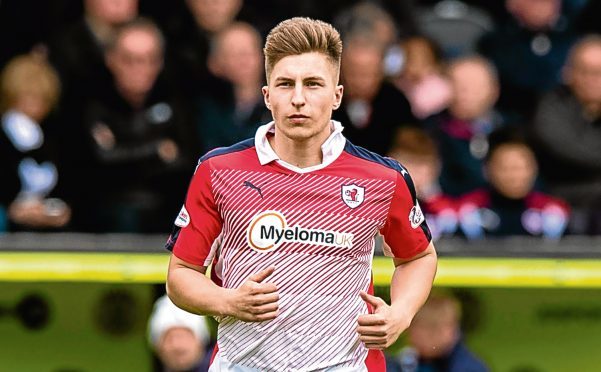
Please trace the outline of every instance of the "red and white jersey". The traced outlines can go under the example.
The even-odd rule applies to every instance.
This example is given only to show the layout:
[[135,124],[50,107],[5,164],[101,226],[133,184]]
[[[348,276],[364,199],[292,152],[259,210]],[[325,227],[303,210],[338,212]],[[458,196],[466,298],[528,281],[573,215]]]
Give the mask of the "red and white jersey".
[[185,203],[175,222],[176,227],[166,246],[179,258],[194,265],[209,266],[217,256],[216,273],[223,287],[237,288],[252,274],[273,265],[276,271],[266,280],[276,284],[279,291],[279,315],[273,321],[249,323],[226,317],[219,323],[217,364],[221,370],[252,371],[292,371],[307,370],[350,371],[385,370],[382,352],[368,354],[356,331],[358,316],[370,311],[358,292],[372,290],[371,269],[375,237],[381,233],[390,249],[386,254],[400,258],[410,258],[426,249],[430,240],[430,234],[416,199],[413,184],[405,169],[392,159],[382,157],[349,143],[342,134],[342,126],[333,120],[331,137],[322,145],[323,161],[320,165],[301,169],[281,161],[267,142],[274,129],[273,122],[259,128],[256,137],[227,148],[214,149],[201,159],[191,182]]

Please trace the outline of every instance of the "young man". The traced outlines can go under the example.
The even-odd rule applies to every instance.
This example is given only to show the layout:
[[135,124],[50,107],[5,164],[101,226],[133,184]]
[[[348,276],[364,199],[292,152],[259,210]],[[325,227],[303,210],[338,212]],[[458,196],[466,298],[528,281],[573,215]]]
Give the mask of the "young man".
[[[330,120],[332,111],[339,106],[343,88],[337,85],[342,45],[338,33],[329,24],[305,18],[293,18],[279,24],[269,35],[265,46],[267,85],[263,89],[266,106],[272,111],[274,121],[259,128],[254,138],[227,148],[216,149],[201,158],[190,185],[186,202],[175,222],[176,228],[168,243],[172,253],[167,283],[168,294],[175,304],[191,312],[216,316],[219,320],[218,349],[210,371],[282,371],[315,370],[340,371],[384,371],[385,363],[381,350],[392,344],[407,327],[429,293],[436,270],[436,255],[427,226],[415,198],[415,192],[409,175],[398,163],[354,146],[343,137],[341,124]],[[382,234],[396,266],[391,284],[391,305],[372,295],[371,268],[375,235]],[[213,281],[205,276],[206,269],[213,261]]]

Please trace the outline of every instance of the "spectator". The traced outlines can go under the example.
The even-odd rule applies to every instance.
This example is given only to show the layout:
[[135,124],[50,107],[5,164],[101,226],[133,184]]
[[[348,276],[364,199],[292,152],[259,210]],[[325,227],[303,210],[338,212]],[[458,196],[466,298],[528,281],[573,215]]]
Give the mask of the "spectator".
[[187,312],[174,305],[165,294],[156,301],[148,325],[148,334],[151,347],[158,357],[162,365],[161,372],[208,372],[209,363],[212,353],[212,346],[209,329],[205,317]]
[[354,35],[351,40],[346,40],[344,45],[341,69],[341,78],[345,89],[341,107],[333,113],[333,118],[345,124],[345,135],[351,142],[355,144],[382,155],[386,154],[390,150],[396,130],[400,125],[414,123],[416,120],[411,111],[411,107],[405,96],[393,85],[384,80],[383,61],[383,47],[366,35]]
[[236,18],[243,4],[243,0],[185,0],[187,12],[169,22],[167,29],[169,37],[169,53],[177,70],[178,83],[185,91],[187,95],[195,97],[200,93],[211,92],[212,86],[207,84],[208,72],[207,62],[210,46],[210,41],[213,36],[228,27]]
[[582,39],[571,51],[563,75],[564,85],[549,93],[542,98],[533,121],[532,132],[540,160],[542,175],[553,193],[567,200],[574,208],[574,217],[571,227],[571,232],[601,234],[601,72],[601,35],[591,35]]
[[417,314],[408,330],[409,342],[410,346],[404,349],[396,356],[387,360],[387,372],[416,372],[420,371],[443,372],[485,372],[489,369],[475,356],[468,350],[462,339],[460,326],[461,316],[461,306],[458,300],[448,294],[433,292]]
[[415,36],[404,40],[401,44],[405,58],[403,67],[395,82],[396,86],[405,94],[411,105],[412,112],[417,118],[422,120],[447,108],[452,95],[450,83],[447,78],[443,76],[442,72],[443,68],[443,62],[438,46],[431,40],[422,36]]
[[422,129],[415,127],[402,127],[397,134],[395,143],[389,155],[403,165],[412,176],[419,203],[428,223],[434,240],[442,236],[451,236],[457,231],[458,223],[454,199],[443,193],[438,182],[438,178],[440,174],[441,161],[433,139]]
[[33,55],[21,55],[9,61],[2,73],[0,84],[0,105],[2,114],[0,136],[0,178],[2,182],[0,189],[0,206],[7,211],[10,229],[16,230],[49,229],[62,228],[69,222],[71,214],[69,206],[61,199],[61,186],[62,180],[56,160],[56,144],[51,132],[46,129],[45,124],[50,112],[54,108],[60,93],[60,84],[57,74],[48,63],[39,56]]
[[57,34],[50,43],[50,60],[59,72],[63,85],[70,90],[65,92],[68,96],[64,104],[70,106],[66,109],[73,109],[73,103],[70,99],[75,99],[90,90],[94,89],[96,83],[108,80],[109,74],[104,63],[104,50],[119,26],[137,16],[138,12],[138,0],[84,0],[84,16],[77,22],[68,26]]
[[561,9],[561,0],[506,0],[505,4],[508,11],[512,16],[496,30],[484,36],[480,43],[479,49],[482,54],[493,61],[499,72],[502,95],[498,106],[505,111],[511,111],[522,116],[522,120],[529,117],[539,95],[560,83],[561,70],[569,49],[574,42],[576,37],[567,18],[562,16]]
[[189,178],[187,171],[183,171],[190,162],[186,111],[179,106],[179,100],[161,76],[164,43],[161,31],[148,19],[136,19],[124,25],[107,48],[106,63],[113,77],[113,85],[106,90],[98,91],[95,97],[86,104],[84,111],[84,127],[91,144],[91,158],[90,173],[87,178],[91,182],[81,206],[81,211],[94,218],[92,227],[96,230],[140,232],[159,232],[168,227],[170,221],[166,220],[170,209],[177,209],[177,202],[169,200],[179,192],[173,189],[182,181],[179,177]]
[[448,68],[448,74],[452,88],[452,96],[449,108],[445,111],[429,120],[439,147],[440,155],[443,160],[440,180],[443,191],[453,196],[457,196],[472,190],[485,184],[484,176],[482,170],[482,161],[486,154],[488,147],[486,139],[488,134],[502,123],[502,117],[493,109],[498,96],[498,86],[495,69],[486,59],[476,56],[470,56],[455,60]]
[[527,235],[556,239],[563,235],[569,219],[569,207],[565,202],[534,190],[534,186],[537,175],[537,164],[534,154],[522,136],[512,128],[504,128],[490,134],[490,149],[486,160],[487,186],[461,197],[459,201],[459,216],[461,229],[469,240],[492,236]]
[[249,24],[238,22],[229,26],[215,35],[213,41],[208,63],[209,70],[217,79],[210,94],[204,94],[199,99],[198,105],[197,128],[202,145],[201,154],[215,148],[232,144],[253,136],[260,124],[271,120],[271,116],[265,105],[261,91],[264,79],[263,66],[263,58],[261,49],[262,43],[259,33]]

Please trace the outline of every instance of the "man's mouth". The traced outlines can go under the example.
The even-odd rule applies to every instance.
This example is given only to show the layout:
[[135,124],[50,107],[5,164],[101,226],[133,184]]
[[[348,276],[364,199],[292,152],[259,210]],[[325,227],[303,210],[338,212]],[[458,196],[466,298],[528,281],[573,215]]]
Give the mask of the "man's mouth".
[[291,119],[304,119],[308,118],[308,116],[300,114],[292,114],[294,115],[289,115],[288,118]]

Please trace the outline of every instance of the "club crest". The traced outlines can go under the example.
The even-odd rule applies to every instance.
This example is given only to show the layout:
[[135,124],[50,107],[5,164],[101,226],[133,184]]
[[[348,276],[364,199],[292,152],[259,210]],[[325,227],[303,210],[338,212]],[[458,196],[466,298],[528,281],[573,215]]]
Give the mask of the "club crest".
[[355,184],[351,184],[349,185],[342,185],[341,190],[341,197],[343,201],[346,205],[352,209],[359,207],[363,203],[365,194],[365,188],[358,186]]

